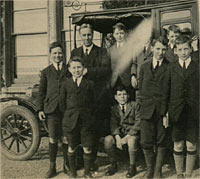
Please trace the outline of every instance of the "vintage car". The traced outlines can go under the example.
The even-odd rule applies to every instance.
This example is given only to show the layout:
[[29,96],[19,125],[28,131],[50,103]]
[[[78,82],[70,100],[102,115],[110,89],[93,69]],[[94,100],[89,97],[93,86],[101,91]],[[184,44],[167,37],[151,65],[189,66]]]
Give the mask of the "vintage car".
[[[74,32],[77,32],[77,27],[83,23],[87,22],[93,25],[95,31],[102,33],[102,46],[105,46],[105,37],[112,32],[112,26],[118,22],[122,22],[130,29],[134,29],[144,18],[153,17],[153,35],[155,36],[164,35],[165,29],[172,24],[177,24],[181,29],[188,28],[190,31],[191,35],[199,34],[198,3],[194,0],[188,0],[184,1],[178,1],[149,5],[145,5],[138,7],[134,7],[118,9],[113,9],[94,12],[89,12],[72,14],[72,23],[75,24],[74,28]],[[48,130],[44,122],[39,121],[37,114],[35,103],[35,99],[38,89],[38,85],[34,85],[34,88],[28,89],[26,93],[21,94],[9,92],[2,92],[0,99],[1,114],[0,112],[1,128],[0,127],[1,136],[1,152],[8,158],[12,160],[26,160],[31,158],[36,152],[40,144],[41,137],[48,136]],[[74,33],[74,38],[75,40],[78,34]],[[76,39],[74,46],[76,49]]]

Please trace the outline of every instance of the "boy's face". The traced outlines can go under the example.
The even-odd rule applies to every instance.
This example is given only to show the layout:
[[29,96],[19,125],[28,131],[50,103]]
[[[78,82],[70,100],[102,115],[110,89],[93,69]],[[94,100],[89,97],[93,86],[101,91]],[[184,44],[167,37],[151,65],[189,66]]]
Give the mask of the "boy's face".
[[80,30],[80,36],[84,46],[88,47],[92,44],[93,38],[93,33],[91,29],[89,28],[84,28]]
[[124,30],[121,30],[117,28],[114,30],[113,36],[118,43],[121,43],[125,40],[126,34]]
[[182,44],[177,44],[175,50],[175,52],[181,60],[185,60],[184,61],[188,59],[188,56],[189,58],[192,51],[192,49],[187,42]]
[[118,103],[122,105],[127,103],[128,99],[128,95],[126,91],[124,90],[120,91],[117,91],[117,94],[115,95],[115,99]]
[[154,46],[152,47],[151,48],[152,54],[153,52],[153,57],[158,60],[159,60],[163,59],[166,51],[166,46],[159,42],[156,42]]
[[172,31],[169,31],[169,35],[168,33],[167,37],[169,41],[169,43],[174,45],[175,44],[175,40],[178,39],[176,38],[180,36],[180,33],[176,33]]
[[56,48],[51,49],[50,58],[51,58],[53,62],[58,63],[62,61],[63,59],[63,53],[61,48],[60,47],[56,47]]
[[69,70],[73,77],[78,78],[82,76],[83,74],[84,67],[83,66],[80,62],[71,62],[69,68]]

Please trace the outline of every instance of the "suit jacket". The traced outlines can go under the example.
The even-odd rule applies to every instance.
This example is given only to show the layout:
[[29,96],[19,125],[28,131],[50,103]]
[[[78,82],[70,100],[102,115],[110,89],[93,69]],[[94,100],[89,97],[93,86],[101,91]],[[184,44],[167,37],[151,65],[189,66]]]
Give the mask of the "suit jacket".
[[83,46],[80,47],[75,49],[71,52],[71,57],[76,56],[83,58],[83,60],[84,64],[88,71],[88,73],[84,76],[88,79],[93,81],[95,85],[96,97],[96,101],[101,104],[105,102],[106,101],[101,102],[103,98],[104,92],[107,88],[109,79],[110,79],[111,71],[110,59],[106,49],[105,48],[101,48],[97,46],[94,44],[88,56],[85,56],[83,49]]
[[120,72],[120,75],[118,71],[116,71],[116,68],[119,61],[122,60],[120,56],[125,55],[124,52],[125,49],[123,47],[119,48],[118,49],[115,43],[109,50],[109,52],[111,59],[111,67],[113,75],[111,80],[111,84],[113,87],[117,83],[118,79],[123,85],[127,87],[131,86],[131,76],[133,75],[137,75],[137,61],[135,60],[130,61],[128,65],[123,72]]
[[36,101],[38,111],[43,111],[47,114],[54,112],[59,103],[59,96],[60,92],[61,84],[66,78],[69,74],[68,70],[65,64],[63,64],[60,74],[59,76],[57,72],[57,71],[53,65],[54,64],[49,65],[49,66],[42,70],[40,80],[39,90],[38,95]]
[[64,115],[63,121],[65,121],[64,124],[66,124],[66,129],[70,132],[73,130],[77,123],[79,118],[83,119],[82,120],[82,126],[87,127],[89,128],[87,129],[93,128],[94,123],[94,119],[92,113],[93,113],[94,97],[94,84],[92,81],[85,79],[87,78],[82,78],[82,80],[79,87],[77,85],[73,80],[72,77],[70,78],[65,80],[62,85],[60,95],[60,102],[62,106],[62,111],[65,112]]
[[188,104],[191,108],[191,112],[196,120],[198,120],[199,116],[199,63],[196,59],[192,58],[192,60],[189,66],[188,66],[185,76],[182,67],[180,66],[178,61],[169,64],[164,81],[164,85],[163,90],[164,91],[162,107],[162,113],[164,116],[168,110],[169,114],[169,117],[170,121],[175,122],[179,120],[179,117],[185,105]]
[[125,114],[123,114],[121,109],[119,105],[116,105],[112,107],[111,112],[111,119],[110,123],[111,131],[112,135],[136,135],[140,129],[140,124],[139,111],[140,105],[135,102],[132,101],[127,103],[126,110]]
[[148,57],[150,58],[146,61],[144,63],[141,67],[140,71],[139,84],[139,97],[138,97],[141,103],[141,109],[140,111],[141,115],[141,119],[151,119],[151,118],[153,114],[155,110],[159,116],[160,114],[161,107],[162,95],[164,80],[164,76],[169,62],[165,59],[164,59],[162,64],[158,68],[156,72],[153,72],[152,61],[153,58],[152,57]]

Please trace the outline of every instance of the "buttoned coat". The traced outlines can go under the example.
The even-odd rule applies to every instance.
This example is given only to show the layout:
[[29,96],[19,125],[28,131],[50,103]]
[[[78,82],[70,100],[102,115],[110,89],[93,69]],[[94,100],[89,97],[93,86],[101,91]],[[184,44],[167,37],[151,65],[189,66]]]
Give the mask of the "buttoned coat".
[[171,122],[177,122],[181,113],[183,109],[186,104],[190,106],[191,108],[191,113],[195,120],[199,120],[199,63],[197,59],[192,58],[191,62],[186,71],[185,76],[183,69],[180,65],[178,61],[169,64],[164,81],[163,93],[164,95],[162,106],[162,113],[164,116],[168,110],[169,113],[169,118]]
[[165,59],[163,61],[161,65],[160,65],[155,73],[154,74],[152,64],[153,58],[149,57],[144,63],[141,67],[140,71],[139,82],[139,95],[138,97],[141,104],[141,111],[140,109],[141,116],[140,114],[141,119],[147,119],[145,120],[151,119],[152,116],[155,110],[157,113],[157,115],[161,115],[160,111],[161,109],[161,104],[163,92],[164,80],[165,73],[169,62]]
[[58,73],[54,66],[52,64],[42,70],[40,80],[39,90],[36,102],[37,110],[39,111],[43,111],[47,114],[54,112],[59,103],[59,99],[61,84],[66,78],[69,74],[68,70],[65,64],[63,64],[60,74],[59,76]]
[[79,118],[81,118],[82,124],[82,126],[91,130],[94,126],[93,107],[94,109],[94,83],[90,80],[85,79],[87,78],[82,78],[79,88],[77,85],[73,80],[72,77],[70,78],[65,80],[63,83],[61,88],[60,101],[62,108],[61,110],[65,113],[64,114],[63,122],[67,131],[67,132],[71,132],[74,128],[76,125]]
[[85,55],[83,50],[83,46],[80,47],[75,49],[71,52],[71,57],[76,56],[82,57],[84,65],[87,69],[88,71],[86,75],[84,76],[88,79],[93,81],[94,83],[96,93],[96,102],[99,104],[105,104],[106,102],[104,97],[104,93],[107,89],[108,85],[107,87],[110,78],[111,72],[111,68],[110,59],[106,49],[105,48],[101,48],[93,44],[93,46],[88,56]]
[[139,130],[140,130],[140,122],[139,111],[140,107],[138,103],[131,101],[127,103],[125,114],[123,114],[121,109],[119,105],[116,105],[112,107],[111,112],[111,123],[110,121],[111,133],[113,135],[137,135]]

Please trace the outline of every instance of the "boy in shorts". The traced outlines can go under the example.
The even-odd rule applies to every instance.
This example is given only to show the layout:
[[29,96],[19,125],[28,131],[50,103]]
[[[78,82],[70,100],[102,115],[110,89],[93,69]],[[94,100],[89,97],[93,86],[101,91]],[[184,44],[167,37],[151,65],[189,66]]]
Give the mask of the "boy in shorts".
[[163,110],[162,112],[164,116],[168,110],[169,118],[170,123],[171,121],[172,133],[172,140],[174,143],[174,157],[177,175],[177,178],[184,178],[184,152],[185,140],[186,142],[187,153],[186,160],[186,178],[191,177],[192,173],[195,163],[197,150],[197,146],[199,125],[199,65],[198,60],[194,59],[191,55],[192,51],[191,40],[186,36],[181,36],[176,39],[175,46],[175,52],[179,58],[176,62],[169,64],[166,75],[164,81],[164,91]]
[[72,178],[77,177],[76,166],[75,164],[76,150],[79,144],[82,144],[84,153],[84,178],[93,178],[90,172],[91,163],[92,157],[92,152],[94,129],[94,119],[92,114],[94,102],[94,85],[92,81],[88,80],[83,76],[84,70],[84,65],[81,58],[75,56],[70,59],[69,64],[69,70],[72,75],[72,77],[68,79],[62,84],[60,98],[62,106],[62,110],[64,111],[63,126],[63,135],[67,137],[69,143],[68,152],[68,157],[70,168],[70,173]]
[[111,122],[110,120],[111,135],[105,137],[104,141],[104,145],[106,152],[107,152],[111,162],[111,166],[106,172],[106,176],[110,176],[116,173],[117,171],[117,165],[116,148],[123,150],[123,145],[126,144],[128,145],[128,149],[130,161],[130,166],[126,175],[127,178],[132,178],[136,173],[136,158],[138,146],[139,138],[140,123],[139,114],[139,106],[136,102],[132,101],[128,101],[129,97],[127,90],[124,86],[121,85],[116,87],[115,92],[115,100],[116,100],[118,104],[112,107],[111,112]]

